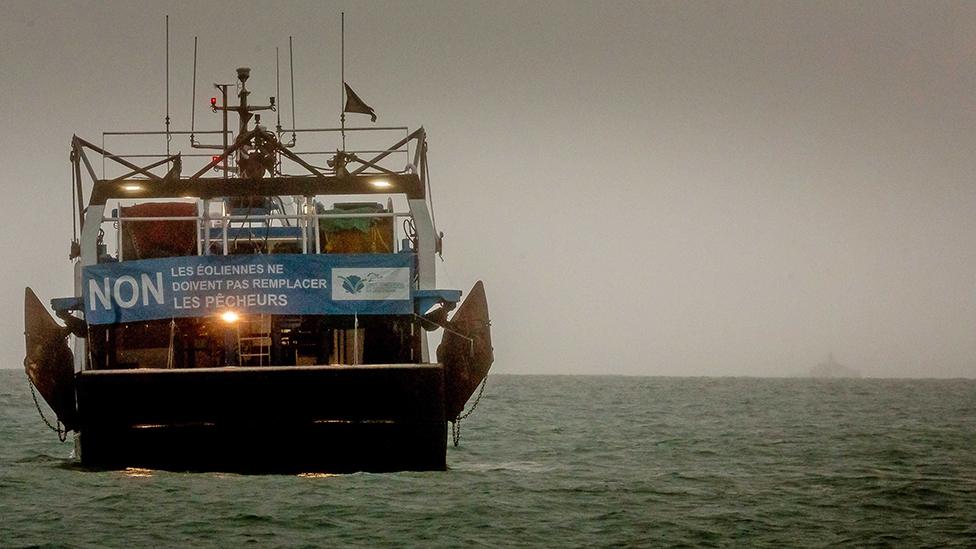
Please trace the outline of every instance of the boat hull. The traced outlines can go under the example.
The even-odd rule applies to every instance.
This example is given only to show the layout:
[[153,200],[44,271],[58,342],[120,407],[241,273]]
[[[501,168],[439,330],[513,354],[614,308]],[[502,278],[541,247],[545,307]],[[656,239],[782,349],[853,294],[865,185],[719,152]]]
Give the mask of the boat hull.
[[177,370],[147,370],[85,371],[77,375],[77,392],[80,458],[83,465],[101,468],[145,467],[172,470],[256,472],[334,472],[416,470],[442,470],[446,468],[446,427],[443,367],[437,364],[401,364],[389,365],[214,368]]

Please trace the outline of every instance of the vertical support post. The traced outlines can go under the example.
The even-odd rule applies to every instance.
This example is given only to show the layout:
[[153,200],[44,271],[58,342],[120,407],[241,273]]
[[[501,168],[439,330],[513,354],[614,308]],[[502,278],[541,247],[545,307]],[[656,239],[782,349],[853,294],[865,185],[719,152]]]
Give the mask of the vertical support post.
[[321,241],[320,220],[318,216],[317,212],[313,212],[313,225],[312,229],[314,232],[314,243],[315,247],[314,249],[316,254],[322,253],[321,245]]
[[80,146],[75,142],[73,144],[72,159],[74,180],[76,192],[77,206],[79,221],[79,229],[83,231],[85,223],[85,217],[83,191],[80,166]]
[[203,237],[204,247],[204,255],[211,255],[210,221],[210,199],[202,199],[203,210],[202,214],[204,229]]
[[[76,373],[80,372],[86,368],[89,356],[87,351],[89,342],[87,338],[72,337],[73,355],[73,368]],[[75,261],[73,266],[74,284],[74,288],[75,296],[82,296],[82,268],[81,261]]]
[[226,181],[228,177],[228,160],[227,156],[228,142],[228,138],[227,134],[228,130],[228,113],[227,109],[228,103],[228,85],[225,84],[220,86],[222,93],[223,106],[224,108],[222,112],[223,144],[223,179]]
[[234,356],[234,352],[236,347],[235,342],[237,335],[237,327],[239,321],[234,323],[235,331],[232,332],[230,326],[226,324],[223,325],[223,336],[224,364],[226,366],[235,366],[232,362]]
[[222,230],[222,240],[223,250],[222,255],[229,255],[228,236],[228,226],[229,220],[228,215],[226,211],[225,206],[222,206],[222,214],[221,218]]
[[121,204],[119,204],[118,213],[118,227],[117,246],[118,244],[117,253],[117,260],[121,262],[125,261],[123,241],[124,235],[122,208]]
[[71,201],[69,204],[72,214],[72,242],[78,242],[78,219],[79,215],[76,211],[76,185],[75,174],[73,165],[69,160],[69,170],[71,182]]
[[197,244],[197,255],[199,256],[203,255],[203,245],[204,231],[206,231],[206,226],[203,213],[201,209],[201,201],[197,200],[197,218],[196,222],[197,226],[197,236],[196,240]]
[[310,214],[313,210],[312,205],[312,196],[306,195],[304,198],[303,206],[302,225],[303,228],[302,233],[302,246],[304,255],[309,253],[309,241],[310,219]]

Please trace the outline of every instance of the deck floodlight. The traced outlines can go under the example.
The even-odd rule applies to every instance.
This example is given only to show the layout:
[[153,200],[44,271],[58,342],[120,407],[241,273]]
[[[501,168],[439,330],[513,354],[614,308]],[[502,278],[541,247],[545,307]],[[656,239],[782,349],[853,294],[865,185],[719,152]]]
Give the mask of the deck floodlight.
[[373,180],[369,182],[375,187],[378,188],[388,188],[392,186],[392,184],[387,180],[379,179],[381,180]]
[[143,189],[142,185],[136,184],[125,184],[121,187],[123,191],[131,192],[135,192],[142,191]]
[[221,318],[227,323],[231,324],[237,322],[240,317],[235,311],[229,310],[221,314]]

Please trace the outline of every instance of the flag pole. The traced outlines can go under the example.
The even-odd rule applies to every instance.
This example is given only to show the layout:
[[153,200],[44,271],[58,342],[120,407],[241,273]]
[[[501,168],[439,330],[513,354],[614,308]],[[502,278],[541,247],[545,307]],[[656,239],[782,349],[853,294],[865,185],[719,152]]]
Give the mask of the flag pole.
[[341,12],[341,74],[341,85],[342,89],[341,94],[342,103],[340,117],[341,127],[342,151],[345,152],[345,92],[344,69],[344,12]]

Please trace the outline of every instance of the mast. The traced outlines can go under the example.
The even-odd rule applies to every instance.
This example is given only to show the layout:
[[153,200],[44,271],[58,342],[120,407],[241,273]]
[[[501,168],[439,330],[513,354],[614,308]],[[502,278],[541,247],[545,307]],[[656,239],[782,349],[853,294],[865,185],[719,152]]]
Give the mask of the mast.
[[169,17],[167,14],[165,18],[165,95],[166,113],[165,118],[166,140],[166,154],[168,158],[171,154],[170,147],[171,140],[170,127],[169,82]]
[[346,148],[345,139],[345,90],[344,67],[344,12],[341,12],[341,45],[340,49],[341,59],[341,102],[340,109],[341,135],[342,145],[341,149],[344,153]]

